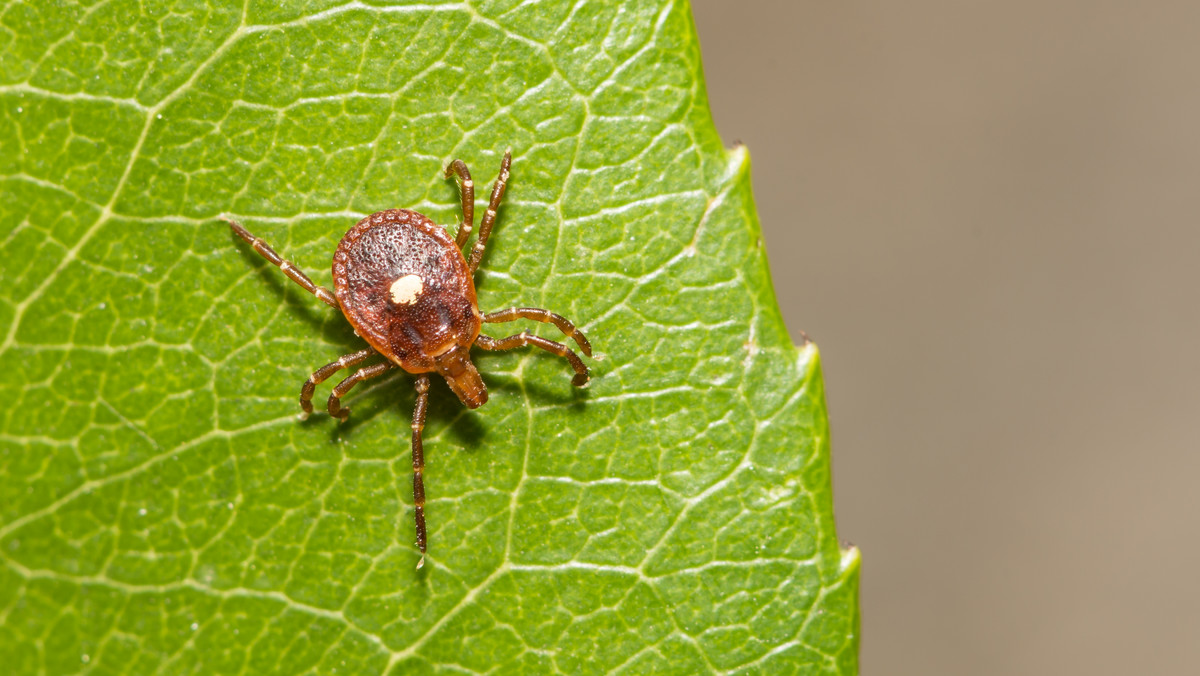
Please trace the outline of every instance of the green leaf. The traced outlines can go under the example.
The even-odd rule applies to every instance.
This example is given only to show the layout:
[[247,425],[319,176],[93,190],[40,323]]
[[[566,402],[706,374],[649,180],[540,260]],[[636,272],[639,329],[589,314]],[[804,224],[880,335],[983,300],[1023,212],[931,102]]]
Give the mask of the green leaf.
[[[855,673],[857,666],[857,550],[839,548],[831,512],[828,431],[817,350],[791,345],[774,299],[751,194],[747,152],[723,149],[708,112],[695,33],[684,2],[428,2],[412,6],[315,0],[299,3],[149,2],[49,3],[15,0],[0,10],[0,398],[0,662],[14,673],[333,673],[493,671],[499,673]],[[590,386],[576,391],[564,360],[535,350],[475,355],[492,397],[479,411],[465,411],[440,380],[433,386],[426,440],[430,551],[425,568],[416,570],[408,434],[415,393],[402,372],[360,386],[347,400],[355,412],[344,426],[323,414],[298,422],[297,389],[312,370],[362,346],[345,321],[232,236],[217,216],[230,213],[327,287],[336,241],[357,219],[379,209],[406,206],[452,226],[458,212],[456,186],[441,175],[450,158],[466,160],[484,196],[506,147],[514,151],[512,180],[477,284],[483,310],[522,304],[551,308],[579,322],[597,349]],[[555,338],[553,327],[517,322],[513,327]]]

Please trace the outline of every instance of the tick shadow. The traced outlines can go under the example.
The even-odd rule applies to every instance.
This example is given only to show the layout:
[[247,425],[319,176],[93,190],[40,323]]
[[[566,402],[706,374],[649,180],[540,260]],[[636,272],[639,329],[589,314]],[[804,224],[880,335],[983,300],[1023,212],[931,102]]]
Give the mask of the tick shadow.
[[[361,384],[341,401],[352,411],[347,422],[334,425],[329,432],[330,441],[334,442],[353,436],[359,426],[375,421],[388,410],[396,412],[397,435],[396,442],[407,450],[411,433],[408,425],[416,400],[414,376],[395,368],[379,379]],[[466,409],[440,377],[432,373],[426,420],[426,431],[432,426],[442,430],[461,447],[472,452],[485,446],[487,432],[480,416],[488,415],[487,405],[473,411]],[[506,396],[528,397],[533,405],[540,407],[559,406],[569,411],[582,412],[591,396],[589,388],[570,388],[569,393],[534,382],[520,382],[515,376],[484,376],[491,395],[502,394]],[[301,424],[306,426],[328,424],[329,418],[326,408],[327,395],[314,397],[314,414]],[[570,371],[562,377],[570,379]]]
[[487,415],[486,406],[472,411],[466,408],[439,377],[431,377],[431,383],[428,418],[437,420],[440,426],[447,430],[449,436],[470,452],[474,452],[483,447],[487,434],[482,422],[481,415]]
[[[499,375],[487,376],[487,365],[490,360],[502,357],[500,353],[477,353],[472,355],[485,379],[488,383],[489,390],[503,392],[516,396],[527,396],[535,406],[560,406],[572,411],[582,411],[592,395],[590,387],[569,387],[569,392],[565,394],[561,389],[548,387],[540,381],[532,381],[527,378],[523,381],[515,376]],[[564,373],[560,376],[569,383],[575,373],[563,362]],[[591,379],[594,380],[598,374],[591,369]],[[546,354],[545,358],[554,359],[554,355]]]
[[[344,406],[352,410],[348,420],[333,427],[330,431],[330,440],[335,442],[353,436],[358,426],[375,420],[388,411],[395,411],[402,424],[398,423],[396,441],[408,452],[411,436],[409,423],[416,402],[415,377],[400,369],[394,369],[377,381],[360,385],[342,400]],[[431,427],[431,422],[442,428],[458,443],[471,450],[481,446],[486,433],[476,412],[469,412],[435,373],[430,379],[431,383],[426,419],[426,431]],[[326,408],[327,397],[318,405],[314,401],[314,413],[303,424],[328,424],[329,416]]]

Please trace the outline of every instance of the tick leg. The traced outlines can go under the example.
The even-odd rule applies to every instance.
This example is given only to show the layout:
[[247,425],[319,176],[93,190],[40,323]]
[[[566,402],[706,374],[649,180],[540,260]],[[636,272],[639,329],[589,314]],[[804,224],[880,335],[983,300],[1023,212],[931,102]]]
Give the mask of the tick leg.
[[513,307],[484,315],[482,321],[486,323],[493,323],[508,322],[520,318],[530,319],[541,322],[554,324],[562,333],[576,342],[585,355],[590,357],[592,353],[590,343],[584,334],[576,328],[572,322],[560,315],[541,308]]
[[337,384],[329,398],[327,407],[330,415],[338,418],[344,423],[350,415],[350,408],[341,408],[340,399],[358,383],[364,380],[375,377],[395,367],[391,362],[382,362],[360,369]]
[[340,308],[339,304],[334,294],[322,287],[317,285],[303,272],[293,264],[280,256],[263,240],[253,235],[237,222],[230,219],[226,219],[234,233],[251,245],[254,250],[272,263],[276,265],[292,280],[327,304],[335,308]]
[[473,274],[476,270],[482,257],[496,217],[496,213],[504,194],[511,164],[511,152],[507,150],[502,161],[499,175],[493,187],[488,208],[481,221],[479,237],[470,254],[468,265]]
[[317,370],[307,379],[302,387],[300,397],[300,404],[303,411],[302,417],[307,418],[313,409],[311,402],[316,385],[326,380],[339,370],[353,366],[360,363],[376,353],[373,349],[368,348],[356,353],[342,356],[337,360],[326,365]]
[[417,397],[412,424],[412,438],[411,443],[413,471],[413,486],[415,513],[415,528],[417,543],[422,555],[417,568],[423,567],[427,544],[427,536],[424,509],[425,495],[423,481],[424,462],[422,434],[426,416],[429,385],[429,376],[421,373],[416,380]]
[[308,292],[323,300],[332,307],[341,307],[337,303],[337,297],[330,292],[328,288],[318,286],[305,274],[290,261],[286,261],[268,244],[253,235],[237,221],[226,219],[229,226],[242,239],[246,240],[260,256],[277,265],[288,278],[304,288]]
[[573,386],[581,387],[586,384],[590,377],[587,367],[578,356],[563,344],[538,337],[526,332],[498,339],[480,334],[475,343],[483,349],[493,351],[509,350],[528,345],[532,345],[566,358],[576,373],[572,381]]
[[463,222],[456,235],[456,246],[461,249],[466,243],[473,229],[474,192],[472,179],[468,169],[463,161],[456,159],[445,169],[445,178],[449,179],[453,174],[457,174],[461,182],[460,193],[462,204]]

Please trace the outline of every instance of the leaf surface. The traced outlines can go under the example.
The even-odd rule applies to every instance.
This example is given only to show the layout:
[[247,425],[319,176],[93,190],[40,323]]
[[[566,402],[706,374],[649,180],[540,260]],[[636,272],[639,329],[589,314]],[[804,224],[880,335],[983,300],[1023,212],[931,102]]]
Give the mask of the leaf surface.
[[[683,2],[286,3],[110,2],[9,2],[0,13],[0,398],[0,661],[17,673],[408,673],[856,673],[858,552],[839,548],[832,517],[828,432],[817,349],[792,346],[776,306],[751,195],[747,152],[723,149],[707,109],[696,36]],[[506,147],[514,151],[512,179],[477,282],[483,311],[524,304],[549,308],[576,320],[597,347],[590,386],[574,390],[565,361],[539,350],[475,354],[492,396],[482,409],[466,412],[440,380],[433,387],[426,433],[430,557],[416,570],[408,432],[414,397],[410,376],[399,372],[359,386],[346,400],[355,412],[344,426],[322,414],[296,420],[298,387],[313,369],[364,346],[345,321],[232,236],[217,216],[231,214],[326,287],[337,239],[360,217],[387,207],[414,208],[453,228],[458,215],[457,190],[441,173],[453,157],[467,161],[485,198]],[[511,326],[555,339],[553,327],[518,321]]]

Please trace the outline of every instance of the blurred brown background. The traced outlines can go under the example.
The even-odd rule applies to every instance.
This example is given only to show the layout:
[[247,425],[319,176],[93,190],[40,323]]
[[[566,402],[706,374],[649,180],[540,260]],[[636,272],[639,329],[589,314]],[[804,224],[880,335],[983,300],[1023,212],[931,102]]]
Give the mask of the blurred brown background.
[[1200,674],[1200,350],[1200,271],[1200,2],[881,0],[866,2],[693,0],[715,120],[728,145],[741,139],[751,150],[756,194],[780,302],[794,338],[805,329],[821,347],[832,419],[836,510],[840,535],[862,548],[863,674]]

